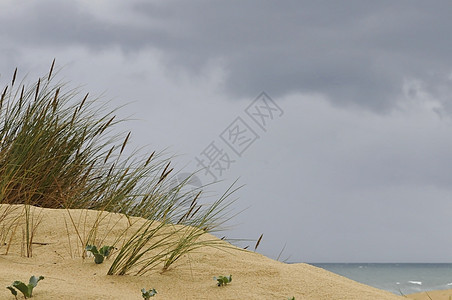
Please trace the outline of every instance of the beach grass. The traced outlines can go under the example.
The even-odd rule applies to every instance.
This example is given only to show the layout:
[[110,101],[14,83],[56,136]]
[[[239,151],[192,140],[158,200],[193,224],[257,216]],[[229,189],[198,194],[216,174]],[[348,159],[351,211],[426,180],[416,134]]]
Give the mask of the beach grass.
[[[106,221],[109,213],[121,213],[131,222],[129,228],[117,236],[112,246],[119,247],[107,274],[123,275],[133,271],[138,275],[144,274],[160,265],[165,271],[183,256],[203,246],[218,246],[217,241],[201,239],[203,235],[219,229],[230,217],[231,202],[230,195],[237,190],[234,185],[216,200],[206,203],[199,202],[204,194],[202,187],[195,192],[184,189],[188,179],[175,185],[173,178],[176,172],[172,166],[171,157],[163,151],[153,151],[147,154],[137,150],[125,151],[131,139],[131,132],[118,131],[119,125],[127,121],[116,116],[117,109],[110,109],[98,99],[69,87],[67,83],[56,82],[53,62],[49,72],[32,84],[16,83],[17,68],[10,83],[3,89],[0,102],[0,219],[0,239],[8,254],[9,249],[8,238],[15,234],[18,227],[22,230],[23,256],[31,257],[33,253],[33,240],[40,223],[40,215],[35,213],[35,207],[67,210],[66,228],[71,257],[76,254],[86,257],[86,245],[101,245],[115,225]],[[97,217],[92,223],[83,218],[83,210],[97,210]],[[11,211],[19,204],[24,206],[20,217],[12,217]],[[73,249],[69,234],[73,229],[77,235],[77,250]],[[144,218],[146,222],[133,229],[132,217]],[[101,238],[98,234],[99,226],[106,222],[110,227]],[[79,216],[74,216],[73,209],[81,212]],[[157,130],[164,130],[164,125]]]

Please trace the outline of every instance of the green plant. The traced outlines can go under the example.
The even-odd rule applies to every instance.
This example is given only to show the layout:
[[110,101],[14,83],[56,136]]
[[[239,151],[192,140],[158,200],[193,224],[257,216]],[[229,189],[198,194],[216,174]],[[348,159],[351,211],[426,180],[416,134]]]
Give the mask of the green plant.
[[15,289],[19,290],[23,294],[25,298],[29,298],[33,296],[32,295],[33,290],[37,285],[39,281],[44,279],[43,275],[38,277],[34,276],[31,276],[29,280],[29,284],[27,285],[21,281],[14,281],[11,286],[7,287],[16,298],[17,300],[17,292]]
[[217,282],[217,284],[220,288],[220,286],[224,286],[231,282],[232,280],[232,275],[227,276],[229,277],[225,276],[222,276],[214,277],[214,281],[215,279]]
[[294,295],[293,297],[287,299],[290,300],[295,300],[295,299]]
[[152,297],[154,296],[158,293],[157,292],[154,288],[152,289],[147,290],[144,288],[140,291],[142,292],[142,296],[145,300],[149,300],[151,296]]
[[96,246],[92,245],[87,245],[86,247],[86,251],[91,252],[94,256],[94,260],[96,264],[100,264],[105,260],[103,259],[107,257],[111,254],[111,250],[115,247],[111,246],[104,246],[98,250]]

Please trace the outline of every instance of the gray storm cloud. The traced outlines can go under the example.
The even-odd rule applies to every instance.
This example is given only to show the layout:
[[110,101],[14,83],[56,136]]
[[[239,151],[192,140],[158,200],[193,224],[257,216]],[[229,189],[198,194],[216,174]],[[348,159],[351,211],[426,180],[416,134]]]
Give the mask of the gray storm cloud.
[[[426,2],[420,1],[355,1],[326,3],[321,1],[286,1],[282,2],[262,1],[240,1],[233,4],[213,1],[165,1],[159,2],[137,1],[115,4],[116,18],[101,18],[82,3],[63,1],[42,1],[29,3],[24,2],[0,13],[1,40],[51,47],[67,47],[82,46],[97,52],[117,46],[129,54],[151,48],[160,50],[168,67],[177,66],[195,74],[200,73],[205,65],[213,62],[220,64],[226,73],[224,88],[231,98],[252,97],[263,88],[276,97],[298,92],[320,93],[328,97],[335,106],[357,106],[381,112],[391,110],[396,104],[396,98],[401,95],[404,80],[414,78],[422,81],[431,94],[441,100],[447,109],[450,105],[450,78],[452,58],[449,51],[452,47],[451,4],[445,1]],[[127,15],[130,21],[124,20],[123,15]]]

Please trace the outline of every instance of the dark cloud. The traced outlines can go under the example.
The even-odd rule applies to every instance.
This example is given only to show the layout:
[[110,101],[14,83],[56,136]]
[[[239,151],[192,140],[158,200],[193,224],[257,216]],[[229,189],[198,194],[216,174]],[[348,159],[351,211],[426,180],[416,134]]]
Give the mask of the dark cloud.
[[12,40],[16,42],[20,41],[24,46],[29,45],[44,47],[64,46],[69,47],[80,45],[94,49],[100,49],[120,45],[126,47],[129,43],[134,45],[134,47],[142,47],[144,43],[139,42],[144,38],[137,36],[137,29],[130,26],[121,26],[112,22],[108,22],[100,20],[86,8],[74,1],[44,1],[31,3],[25,6],[15,7],[11,8],[11,12],[3,11],[1,21],[2,28],[8,28],[8,30],[2,30],[2,36],[5,41]]
[[200,72],[205,65],[214,61],[221,62],[226,72],[225,90],[232,98],[242,96],[249,98],[264,90],[277,97],[296,92],[314,92],[326,94],[335,105],[350,105],[364,107],[379,111],[385,111],[394,107],[397,96],[401,96],[403,80],[413,78],[421,80],[432,95],[440,98],[447,108],[450,104],[448,75],[451,71],[452,27],[452,3],[445,1],[426,2],[420,1],[350,1],[346,2],[316,1],[244,1],[228,2],[194,1],[131,2],[120,9],[143,21],[139,22],[122,22],[118,10],[118,21],[100,19],[87,8],[75,2],[57,1],[42,1],[22,6],[14,13],[2,12],[0,20],[0,27],[9,29],[2,32],[2,40],[19,39],[25,43],[40,46],[71,46],[80,45],[95,50],[100,50],[117,46],[128,52],[141,51],[149,47],[161,50],[168,66],[173,69],[183,68],[194,73]]
[[446,2],[429,3],[408,1],[394,2],[388,1],[384,2],[358,1],[344,3],[318,1],[314,2],[286,1],[282,3],[241,1],[233,5],[208,1],[192,2],[173,2],[169,5],[159,6],[142,3],[135,5],[136,11],[151,18],[160,18],[166,25],[168,39],[161,44],[174,64],[193,69],[211,59],[223,59],[228,75],[226,82],[227,91],[234,95],[250,97],[260,90],[266,90],[276,97],[293,92],[318,92],[326,94],[336,105],[358,105],[381,111],[392,108],[395,103],[395,98],[401,94],[403,81],[407,78],[419,78],[433,94],[447,102],[447,95],[437,93],[438,89],[443,90],[451,82],[444,82],[450,70],[452,59],[450,52],[452,41],[446,37],[452,33],[450,17],[452,6]]

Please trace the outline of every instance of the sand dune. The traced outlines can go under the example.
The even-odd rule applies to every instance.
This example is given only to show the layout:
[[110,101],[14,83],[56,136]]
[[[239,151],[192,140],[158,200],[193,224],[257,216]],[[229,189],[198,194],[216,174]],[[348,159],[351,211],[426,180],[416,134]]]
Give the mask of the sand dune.
[[[0,255],[0,283],[5,287],[15,280],[27,281],[31,275],[42,275],[46,278],[39,283],[33,293],[33,299],[142,299],[140,289],[145,288],[155,288],[159,293],[152,299],[286,299],[293,296],[297,299],[333,299],[338,300],[365,299],[392,300],[404,298],[356,282],[313,266],[305,264],[285,264],[268,258],[259,254],[234,248],[218,249],[207,247],[199,249],[182,259],[165,272],[161,272],[161,267],[155,272],[142,276],[106,276],[112,258],[99,265],[94,264],[92,258],[81,259],[82,250],[73,227],[68,222],[68,210],[38,209],[34,211],[35,216],[40,216],[41,222],[37,228],[32,258],[21,257],[21,249],[22,231],[17,229],[8,255]],[[98,237],[107,243],[121,230],[127,225],[127,218],[118,214],[108,214],[99,228]],[[71,214],[76,222],[80,221],[79,231],[87,230],[82,225],[96,220],[97,212],[93,211],[71,210]],[[223,287],[216,286],[213,276],[230,274],[234,277],[232,283]],[[9,290],[0,287],[0,299],[14,299]],[[7,245],[1,245],[0,253],[4,253]],[[23,209],[18,205],[17,211]]]

